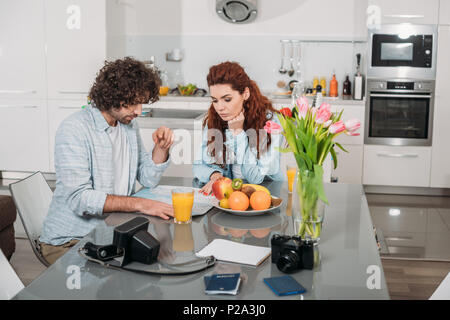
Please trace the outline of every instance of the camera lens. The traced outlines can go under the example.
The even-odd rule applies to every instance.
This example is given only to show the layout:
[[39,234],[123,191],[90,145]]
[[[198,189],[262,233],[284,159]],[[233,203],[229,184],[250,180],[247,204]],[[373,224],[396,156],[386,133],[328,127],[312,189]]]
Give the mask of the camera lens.
[[278,260],[276,264],[279,270],[284,273],[291,273],[294,271],[299,269],[299,266],[300,258],[296,252],[292,251],[288,251],[288,252],[282,254]]

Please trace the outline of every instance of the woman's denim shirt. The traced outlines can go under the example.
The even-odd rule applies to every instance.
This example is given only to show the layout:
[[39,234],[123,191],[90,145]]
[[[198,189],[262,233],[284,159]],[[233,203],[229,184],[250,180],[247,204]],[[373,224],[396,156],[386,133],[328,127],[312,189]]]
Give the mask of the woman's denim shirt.
[[[235,136],[232,133],[228,128],[225,132],[226,140],[224,143],[216,143],[222,148],[226,148],[227,160],[224,166],[217,165],[215,159],[209,153],[207,145],[208,139],[208,127],[204,126],[202,136],[201,154],[196,154],[193,167],[193,174],[203,184],[208,182],[213,172],[219,172],[224,176],[233,179],[232,165],[237,164],[241,166],[241,172],[244,180],[253,184],[261,184],[266,178],[276,181],[282,181],[284,178],[280,166],[280,153],[276,148],[281,146],[283,139],[282,133],[275,134],[271,133],[271,143],[268,149],[261,150],[261,146],[266,144],[267,138],[265,131],[261,130],[260,147],[260,159],[257,158],[256,139],[253,147],[249,145],[249,139],[256,137],[256,130],[250,129],[242,132]],[[276,123],[280,124],[276,114],[270,119],[273,113],[268,113],[267,118]],[[222,154],[219,150],[219,159],[222,159]],[[220,130],[215,130],[216,134],[220,134]],[[214,140],[213,145],[218,140]]]

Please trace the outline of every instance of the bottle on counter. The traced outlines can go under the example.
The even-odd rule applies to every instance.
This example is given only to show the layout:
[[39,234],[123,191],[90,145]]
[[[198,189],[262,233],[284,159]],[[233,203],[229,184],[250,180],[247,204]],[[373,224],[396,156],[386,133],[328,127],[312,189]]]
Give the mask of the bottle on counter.
[[313,94],[316,94],[316,88],[318,84],[319,86],[319,81],[318,77],[314,77],[313,80]]
[[330,82],[330,91],[329,96],[332,97],[338,97],[338,82],[337,82],[335,74],[334,73]]
[[343,84],[343,99],[347,100],[351,99],[351,83],[349,79],[349,76],[347,75],[345,80]]
[[364,92],[365,90],[364,85],[365,81],[364,77],[361,73],[360,68],[361,59],[361,55],[359,52],[356,56],[357,62],[356,73],[354,77],[353,98],[355,100],[362,100],[364,96]]
[[313,100],[312,107],[320,107],[323,101],[322,91],[322,87],[319,85],[317,85],[316,90],[316,94],[314,96]]
[[166,96],[168,93],[170,88],[169,87],[169,80],[167,71],[162,70],[161,69],[159,73],[161,81],[161,85],[159,90],[160,96]]
[[326,78],[324,77],[323,76],[320,80],[320,85],[322,88],[322,95],[325,96],[326,96]]

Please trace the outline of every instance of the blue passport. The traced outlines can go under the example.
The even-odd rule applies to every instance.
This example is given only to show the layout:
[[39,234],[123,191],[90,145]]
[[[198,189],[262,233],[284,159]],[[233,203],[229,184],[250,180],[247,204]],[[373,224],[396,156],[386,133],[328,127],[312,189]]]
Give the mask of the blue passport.
[[296,294],[300,294],[306,292],[306,289],[291,276],[287,275],[283,276],[266,278],[263,279],[264,283],[276,294],[279,296],[283,296]]
[[235,295],[238,293],[240,282],[241,282],[240,273],[235,273],[231,274],[215,274],[211,276],[204,276],[205,288],[205,294],[228,294]]

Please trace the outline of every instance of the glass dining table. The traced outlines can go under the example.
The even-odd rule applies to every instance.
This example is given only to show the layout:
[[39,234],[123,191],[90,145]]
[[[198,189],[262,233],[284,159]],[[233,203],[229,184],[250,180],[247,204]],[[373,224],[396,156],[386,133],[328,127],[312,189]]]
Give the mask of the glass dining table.
[[[112,213],[95,229],[31,283],[16,295],[14,299],[90,299],[211,300],[217,299],[238,300],[273,300],[284,299],[297,300],[320,299],[390,299],[387,287],[366,198],[362,186],[354,184],[324,184],[329,203],[325,211],[322,235],[319,243],[315,248],[315,267],[311,270],[299,270],[291,275],[306,289],[306,293],[279,297],[262,282],[264,278],[284,275],[269,258],[256,267],[219,261],[212,267],[200,272],[186,275],[156,275],[111,269],[85,259],[77,251],[85,239],[93,239],[105,233],[112,234],[113,228],[141,214]],[[288,193],[287,181],[283,182],[263,182],[273,195],[283,198],[281,209],[258,216],[238,216],[213,208],[204,215],[193,217],[191,224],[184,225],[174,224],[172,219],[167,221],[159,218],[146,216],[150,221],[148,231],[159,240],[161,245],[158,259],[170,263],[192,257],[214,239],[225,239],[250,245],[270,247],[270,240],[273,234],[293,235],[292,194]],[[206,295],[204,277],[216,273],[240,273],[242,278],[240,290],[236,296]],[[163,177],[160,184],[165,185],[197,187],[194,179]],[[74,270],[78,271],[78,286],[73,285]]]

